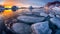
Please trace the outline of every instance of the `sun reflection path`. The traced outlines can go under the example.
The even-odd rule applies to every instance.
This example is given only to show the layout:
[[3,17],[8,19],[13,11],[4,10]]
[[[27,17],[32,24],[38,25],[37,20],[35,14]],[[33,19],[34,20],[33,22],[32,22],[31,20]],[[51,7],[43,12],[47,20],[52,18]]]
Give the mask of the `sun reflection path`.
[[[12,8],[12,6],[16,6],[20,7],[24,6],[28,6],[30,5],[25,5],[21,3],[15,2],[12,0],[6,0],[2,5],[6,8]],[[5,18],[10,18],[18,14],[19,13],[21,13],[21,10],[16,10],[18,11],[14,12],[10,9],[11,10],[5,10],[3,11],[5,12],[1,13],[4,17]]]
[[[7,19],[13,17],[14,13],[11,9],[9,10],[3,10],[5,11],[1,13],[4,17],[4,19]],[[5,3],[3,4],[4,8],[11,8],[12,7],[12,3]]]

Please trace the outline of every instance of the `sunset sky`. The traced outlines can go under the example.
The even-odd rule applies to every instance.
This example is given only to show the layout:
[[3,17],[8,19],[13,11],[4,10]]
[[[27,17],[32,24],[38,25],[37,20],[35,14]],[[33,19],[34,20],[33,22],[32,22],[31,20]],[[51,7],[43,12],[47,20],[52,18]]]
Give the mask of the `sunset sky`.
[[[32,5],[33,6],[44,6],[46,3],[55,1],[57,0],[0,0],[0,5],[4,5],[5,9],[6,7],[9,8],[14,5],[20,7],[28,7]],[[5,11],[1,14],[5,17],[3,18],[9,18],[13,16],[17,13],[17,14],[22,11],[20,11],[20,10],[15,13],[11,10],[3,10]]]
[[[8,3],[11,4],[9,3],[14,4],[18,6],[31,6],[29,5],[36,6],[43,6],[48,2],[57,1],[55,0],[0,0],[0,4],[4,3]],[[59,1],[60,1],[60,0],[57,0]]]

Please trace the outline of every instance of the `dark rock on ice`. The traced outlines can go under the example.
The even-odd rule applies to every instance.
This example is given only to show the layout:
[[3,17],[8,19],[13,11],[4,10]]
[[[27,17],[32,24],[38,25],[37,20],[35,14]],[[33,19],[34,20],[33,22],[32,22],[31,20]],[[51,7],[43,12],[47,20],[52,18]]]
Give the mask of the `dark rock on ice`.
[[[7,28],[5,24],[3,19],[1,17],[0,20],[0,34],[4,34],[2,33],[6,34],[4,33],[9,34],[15,34],[15,32],[13,32],[9,29]],[[4,32],[3,33],[3,31],[4,31]]]
[[55,34],[60,34],[60,31],[59,28]]

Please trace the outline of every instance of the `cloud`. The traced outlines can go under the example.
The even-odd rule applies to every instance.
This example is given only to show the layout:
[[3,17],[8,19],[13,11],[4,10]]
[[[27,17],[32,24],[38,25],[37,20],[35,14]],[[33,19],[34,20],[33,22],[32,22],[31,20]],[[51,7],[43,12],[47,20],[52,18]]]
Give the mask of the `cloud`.
[[42,6],[46,3],[39,1],[41,0],[18,0],[17,2],[29,5],[36,6]]
[[0,0],[0,4],[3,4],[5,0]]
[[[46,3],[56,1],[54,0],[13,0],[20,3],[31,5],[34,6],[44,6]],[[60,1],[60,0],[57,0],[59,1]]]
[[[51,2],[56,0],[5,0],[7,1],[14,2],[19,4],[19,3],[24,5],[28,5],[37,6],[44,6],[46,3]],[[0,0],[1,3],[3,0]],[[60,1],[60,0],[57,0],[59,1]]]

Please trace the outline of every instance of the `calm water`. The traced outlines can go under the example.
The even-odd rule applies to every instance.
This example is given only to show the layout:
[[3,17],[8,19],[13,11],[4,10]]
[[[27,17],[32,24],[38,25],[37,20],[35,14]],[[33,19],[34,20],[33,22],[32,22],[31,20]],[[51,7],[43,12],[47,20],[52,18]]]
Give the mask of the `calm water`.
[[19,13],[24,12],[40,12],[38,13],[42,12],[45,12],[45,10],[43,9],[22,9],[15,11]]

